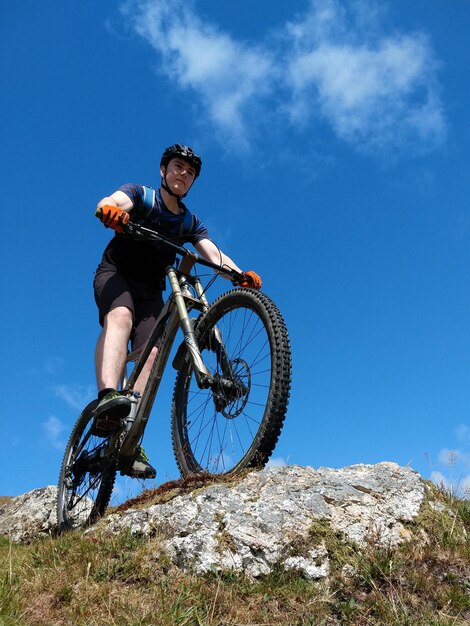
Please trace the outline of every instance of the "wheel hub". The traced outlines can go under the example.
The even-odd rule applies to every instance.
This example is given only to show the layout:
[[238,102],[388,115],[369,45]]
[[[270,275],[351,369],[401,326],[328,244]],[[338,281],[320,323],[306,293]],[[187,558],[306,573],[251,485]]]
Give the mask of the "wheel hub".
[[235,359],[229,363],[234,376],[228,377],[218,374],[214,375],[213,393],[213,397],[216,410],[229,419],[234,419],[241,414],[248,400],[251,386],[251,379],[250,370],[246,361],[239,359]]

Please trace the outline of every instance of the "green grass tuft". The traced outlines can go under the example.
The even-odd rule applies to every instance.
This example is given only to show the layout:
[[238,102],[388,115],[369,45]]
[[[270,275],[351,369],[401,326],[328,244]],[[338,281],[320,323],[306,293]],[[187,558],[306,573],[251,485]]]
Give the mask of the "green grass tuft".
[[[327,626],[466,626],[470,623],[470,502],[436,492],[430,487],[429,496],[416,520],[407,526],[411,541],[397,548],[375,547],[372,543],[360,549],[332,530],[326,521],[316,521],[307,536],[293,540],[288,556],[303,555],[313,547],[322,545],[330,566],[329,581],[310,582],[297,573],[277,568],[270,574],[254,581],[241,574],[230,572],[200,576],[185,573],[176,568],[168,557],[161,555],[158,534],[147,540],[127,532],[115,537],[98,531],[87,534],[76,532],[53,538],[38,540],[29,545],[12,545],[7,538],[0,538],[0,626],[175,626],[296,625]],[[225,549],[227,541],[222,518],[220,524],[220,549]]]

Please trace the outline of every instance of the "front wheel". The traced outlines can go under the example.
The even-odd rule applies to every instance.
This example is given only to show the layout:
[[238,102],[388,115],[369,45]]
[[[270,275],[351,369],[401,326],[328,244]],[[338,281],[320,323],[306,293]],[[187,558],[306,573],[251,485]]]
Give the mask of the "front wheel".
[[104,514],[112,493],[116,474],[116,462],[110,462],[110,457],[108,449],[108,440],[96,437],[91,431],[97,399],[86,407],[77,420],[67,444],[61,468],[58,486],[57,512],[59,532],[64,532],[71,529],[90,525],[99,517]]
[[264,294],[250,289],[236,289],[223,295],[213,303],[197,324],[195,332],[204,362],[214,380],[210,389],[202,389],[198,387],[190,358],[186,356],[175,383],[172,412],[172,440],[176,461],[183,476],[199,472],[218,474],[234,473],[248,467],[263,467],[272,453],[279,437],[287,410],[291,380],[291,353],[287,330],[281,314],[274,303]]

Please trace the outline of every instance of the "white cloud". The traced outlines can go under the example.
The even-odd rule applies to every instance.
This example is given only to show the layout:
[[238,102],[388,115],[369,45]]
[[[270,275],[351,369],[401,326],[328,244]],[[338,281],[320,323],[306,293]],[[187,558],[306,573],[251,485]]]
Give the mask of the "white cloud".
[[467,497],[470,495],[470,477],[469,473],[470,467],[470,453],[458,449],[442,448],[438,455],[438,461],[440,465],[440,469],[432,472],[431,480],[441,487],[455,494]]
[[52,374],[56,374],[63,368],[64,359],[56,356],[46,358],[45,368],[47,373]]
[[453,449],[444,448],[439,451],[438,459],[440,463],[446,466],[451,467],[455,466],[459,458],[460,454],[457,450]]
[[280,27],[276,34],[269,33],[255,44],[239,40],[197,14],[194,0],[130,0],[120,8],[123,15],[137,33],[147,41],[158,54],[158,71],[167,77],[173,86],[189,91],[200,115],[211,122],[219,140],[245,152],[260,131],[266,136],[272,133],[274,124],[291,126],[293,132],[313,135],[319,120],[325,120],[340,139],[359,149],[377,152],[404,149],[419,151],[438,146],[445,138],[446,126],[436,80],[437,64],[428,39],[421,33],[386,33],[383,17],[385,3],[369,0],[342,3],[337,0],[311,0],[308,10]]
[[288,461],[282,457],[275,457],[271,459],[267,462],[267,467],[281,467],[286,466],[288,465]]
[[374,29],[370,32],[363,27],[363,3],[351,3],[349,16],[342,4],[334,0],[319,1],[313,0],[306,22],[291,23],[288,27],[294,42],[294,51],[290,58],[288,76],[292,89],[292,100],[289,110],[294,124],[310,122],[318,113],[330,123],[338,137],[362,149],[385,149],[405,147],[418,143],[421,149],[433,147],[441,142],[445,135],[445,124],[435,80],[436,64],[432,51],[425,36],[419,33],[389,36]]
[[54,391],[55,395],[63,400],[72,408],[77,411],[83,410],[88,403],[96,396],[96,390],[94,386],[90,385],[70,385],[62,384],[54,387]]
[[194,3],[189,0],[139,0],[125,4],[121,9],[124,15],[130,19],[136,31],[158,52],[160,59],[158,70],[174,83],[196,94],[200,108],[212,121],[221,133],[241,149],[248,149],[246,117],[259,97],[269,91],[275,66],[269,50],[237,41],[214,25],[202,20],[195,12]]
[[470,441],[470,429],[467,425],[463,424],[460,424],[455,431],[457,436],[459,440],[464,442],[469,441]]
[[438,459],[440,463],[449,467],[453,468],[461,466],[470,467],[470,454],[462,451],[458,449],[453,449],[443,448],[439,453]]
[[50,444],[55,448],[62,451],[65,449],[65,442],[64,433],[66,426],[56,417],[52,415],[43,423],[43,430],[47,440],[49,444]]
[[462,493],[467,499],[470,498],[470,475],[466,475],[461,481],[461,483],[460,488]]

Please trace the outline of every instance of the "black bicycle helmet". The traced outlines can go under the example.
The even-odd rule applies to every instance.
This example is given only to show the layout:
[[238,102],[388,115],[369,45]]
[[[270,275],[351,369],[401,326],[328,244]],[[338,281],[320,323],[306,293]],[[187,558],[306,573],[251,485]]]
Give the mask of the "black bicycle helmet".
[[201,170],[202,162],[201,158],[189,147],[181,144],[174,144],[166,149],[162,155],[160,165],[166,167],[171,159],[179,157],[189,162],[195,170],[195,179],[199,176]]

